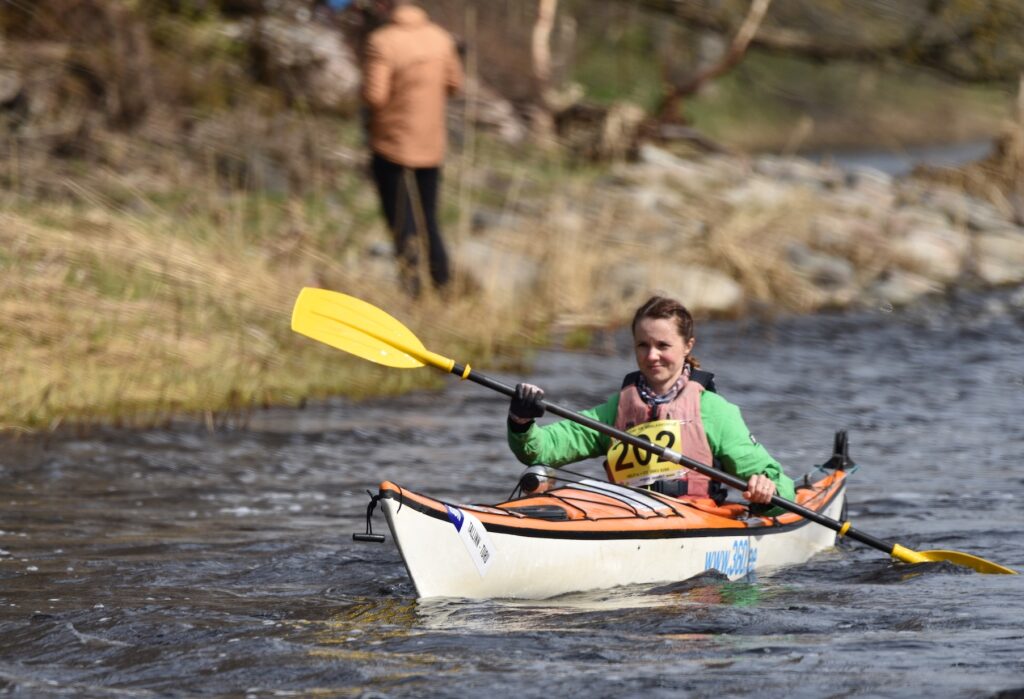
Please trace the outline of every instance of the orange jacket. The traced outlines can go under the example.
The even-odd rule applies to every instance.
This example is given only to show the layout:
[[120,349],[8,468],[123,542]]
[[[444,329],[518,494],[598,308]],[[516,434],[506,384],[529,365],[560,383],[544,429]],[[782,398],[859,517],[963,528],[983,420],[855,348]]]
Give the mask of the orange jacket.
[[418,7],[407,5],[394,9],[389,24],[372,32],[367,42],[362,95],[372,111],[370,126],[370,148],[386,159],[408,167],[438,167],[443,162],[446,144],[446,97],[462,87],[463,73],[453,39],[446,31],[432,22],[424,11]]

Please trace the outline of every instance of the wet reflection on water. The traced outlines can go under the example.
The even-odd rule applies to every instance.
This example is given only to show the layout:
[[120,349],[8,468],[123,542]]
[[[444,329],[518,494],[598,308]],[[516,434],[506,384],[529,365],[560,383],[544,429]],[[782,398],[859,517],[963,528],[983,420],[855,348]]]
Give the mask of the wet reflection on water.
[[[947,564],[895,565],[875,551],[847,542],[806,564],[755,580],[730,582],[713,574],[669,585],[588,592],[540,601],[417,600],[394,545],[354,544],[350,534],[363,530],[367,491],[386,478],[455,502],[487,502],[507,498],[519,468],[502,442],[505,400],[475,385],[452,382],[445,391],[359,404],[340,401],[302,411],[267,410],[245,431],[211,434],[188,424],[172,430],[5,443],[0,450],[0,691],[19,696],[455,696],[484,691],[536,696],[587,691],[590,695],[863,696],[988,696],[1024,685],[1022,577],[974,575]],[[960,549],[1024,570],[1022,471],[1024,395],[1024,323],[1011,305],[989,298],[911,314],[883,313],[758,323],[704,324],[697,352],[725,395],[739,404],[756,435],[797,477],[828,457],[834,429],[848,428],[858,470],[850,488],[850,517],[860,529],[915,549]],[[577,409],[602,401],[630,366],[627,346],[614,355],[543,353],[533,378],[557,401]],[[598,462],[578,469],[599,477]],[[387,531],[378,512],[374,530]]]

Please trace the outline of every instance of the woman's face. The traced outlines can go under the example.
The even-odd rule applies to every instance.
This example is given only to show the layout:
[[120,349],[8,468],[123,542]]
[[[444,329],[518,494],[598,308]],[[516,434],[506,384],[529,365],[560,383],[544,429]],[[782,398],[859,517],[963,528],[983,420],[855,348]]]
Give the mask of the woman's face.
[[694,338],[685,341],[678,331],[676,320],[669,318],[643,318],[637,322],[634,331],[634,343],[637,365],[650,387],[658,394],[665,393],[679,377],[683,369],[686,358],[694,346]]

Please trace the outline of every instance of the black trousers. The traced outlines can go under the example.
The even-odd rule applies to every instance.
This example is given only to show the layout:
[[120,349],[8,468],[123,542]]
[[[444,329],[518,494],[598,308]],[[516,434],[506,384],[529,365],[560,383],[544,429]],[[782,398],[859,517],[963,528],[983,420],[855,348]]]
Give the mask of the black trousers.
[[425,248],[429,273],[435,287],[440,288],[446,285],[450,278],[449,260],[437,221],[437,204],[442,168],[408,168],[373,153],[372,172],[378,191],[384,215],[393,237],[403,283],[414,294],[419,292],[420,276],[420,249]]

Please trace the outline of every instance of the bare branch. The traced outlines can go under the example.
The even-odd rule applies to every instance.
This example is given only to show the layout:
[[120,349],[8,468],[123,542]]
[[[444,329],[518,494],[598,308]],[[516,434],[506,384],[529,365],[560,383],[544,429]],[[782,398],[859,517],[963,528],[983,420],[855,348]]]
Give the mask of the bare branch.
[[[750,40],[750,47],[773,53],[791,55],[822,62],[844,60],[866,63],[879,63],[896,60],[923,67],[963,82],[1008,82],[1016,80],[1024,63],[1018,38],[1024,30],[1024,10],[1014,3],[988,2],[965,6],[945,0],[929,0],[924,7],[918,7],[920,19],[902,27],[894,27],[887,38],[876,40],[852,40],[848,37],[776,24],[762,23]],[[637,0],[644,8],[674,17],[690,28],[726,35],[737,35],[738,16],[725,10],[712,11],[704,4],[688,0]],[[835,18],[837,29],[850,19],[838,13]],[[1016,46],[1018,54],[1011,54]],[[950,15],[956,9],[960,14]],[[743,23],[750,19],[749,12]]]
[[658,110],[659,118],[671,119],[680,98],[696,93],[703,85],[725,73],[739,63],[744,56],[751,41],[756,34],[770,5],[773,0],[753,0],[747,15],[721,61],[698,72],[681,85],[673,85],[668,94],[664,97]]
[[538,13],[531,37],[533,66],[534,77],[543,86],[547,84],[550,78],[551,70],[551,55],[549,41],[558,4],[557,0],[538,0]]

